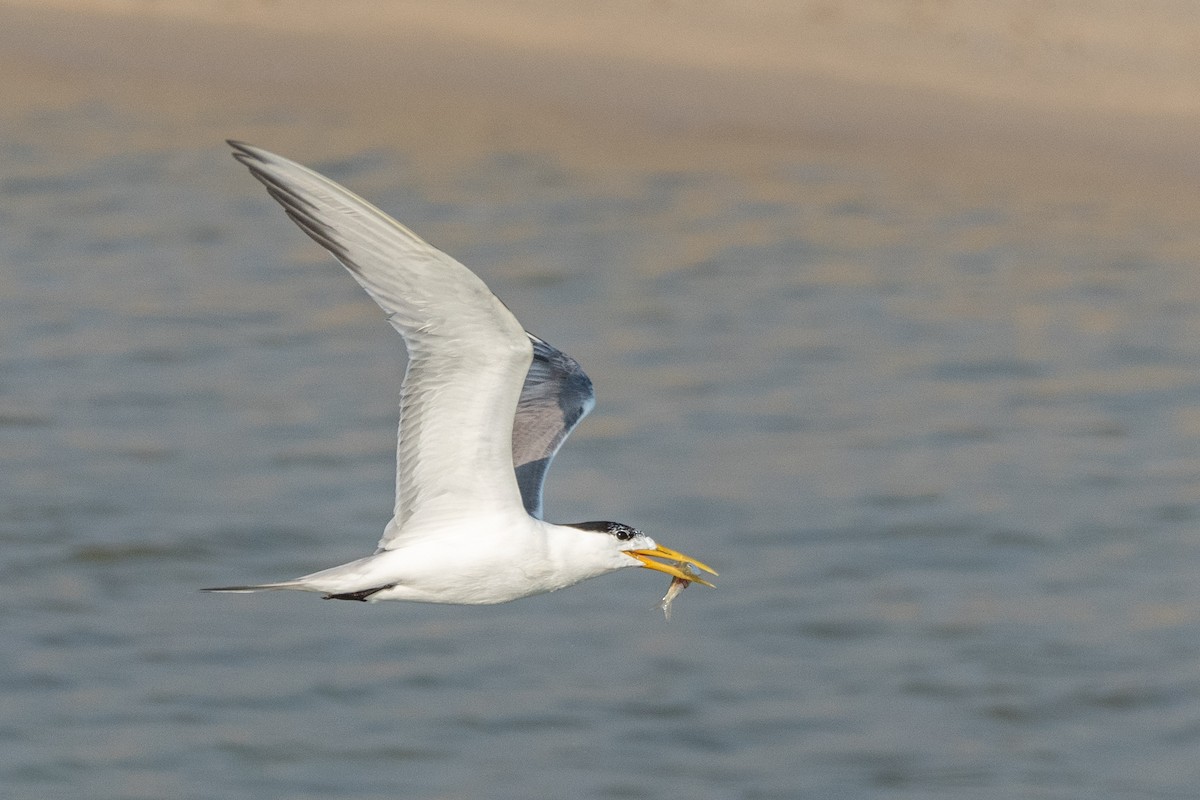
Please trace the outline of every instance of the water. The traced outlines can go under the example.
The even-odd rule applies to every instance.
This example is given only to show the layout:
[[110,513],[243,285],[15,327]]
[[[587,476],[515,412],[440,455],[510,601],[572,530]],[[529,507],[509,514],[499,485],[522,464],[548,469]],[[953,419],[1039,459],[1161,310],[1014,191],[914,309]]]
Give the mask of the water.
[[[1059,185],[988,187],[799,148],[739,159],[590,160],[510,146],[456,152],[431,164],[416,146],[348,146],[336,121],[308,120],[301,148],[289,117],[206,121],[214,135],[178,136],[183,124],[96,101],[40,112],[6,110],[0,157],[0,537],[6,602],[0,616],[0,780],[9,798],[531,798],[1180,798],[1193,796],[1200,731],[1200,504],[1200,293],[1196,205]],[[221,127],[310,162],[360,191],[478,271],[530,329],[580,359],[596,383],[600,403],[556,463],[547,491],[550,518],[626,520],[721,570],[720,589],[684,592],[668,625],[654,607],[668,581],[632,569],[557,594],[486,609],[322,602],[312,595],[202,596],[199,586],[287,578],[367,553],[391,511],[395,395],[403,362],[398,340],[351,279],[294,229],[216,140]]]

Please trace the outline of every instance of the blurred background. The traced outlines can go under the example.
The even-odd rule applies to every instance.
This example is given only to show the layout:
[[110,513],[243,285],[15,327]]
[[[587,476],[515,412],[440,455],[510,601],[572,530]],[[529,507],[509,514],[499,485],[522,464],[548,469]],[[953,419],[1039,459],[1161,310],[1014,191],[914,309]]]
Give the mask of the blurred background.
[[[6,600],[0,613],[0,781],[8,798],[207,798],[1187,798],[1200,780],[1200,540],[1200,158],[1200,19],[1194,2],[992,2],[629,2],[302,0],[3,0],[0,9],[0,565]],[[222,142],[239,138],[298,160],[348,185],[475,270],[532,331],[579,359],[597,384],[598,405],[557,460],[546,491],[549,519],[626,521],[720,569],[719,588],[685,591],[669,624],[655,607],[668,582],[633,569],[551,595],[485,608],[327,603],[308,595],[200,596],[198,587],[289,578],[368,553],[391,513],[400,341],[341,268],[293,227]]]

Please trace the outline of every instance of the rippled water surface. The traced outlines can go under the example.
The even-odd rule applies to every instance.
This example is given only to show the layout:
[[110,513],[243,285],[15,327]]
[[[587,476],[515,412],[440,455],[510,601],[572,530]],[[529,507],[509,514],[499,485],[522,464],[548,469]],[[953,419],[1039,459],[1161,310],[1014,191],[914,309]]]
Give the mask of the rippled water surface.
[[400,341],[345,273],[298,232],[221,145],[153,144],[154,134],[94,147],[96,132],[141,129],[147,120],[85,102],[51,113],[7,114],[0,150],[0,527],[5,602],[0,613],[0,781],[8,798],[829,798],[1192,797],[1200,774],[1200,302],[1198,218],[1135,198],[1068,188],[963,192],[919,175],[796,152],[757,160],[585,163],[519,147],[464,154],[431,165],[406,147],[285,151],[350,185],[477,270],[529,329],[579,358],[597,384],[599,404],[555,464],[546,499],[550,518],[626,520],[721,570],[720,589],[686,591],[668,625],[655,607],[667,580],[633,569],[560,593],[487,608],[324,602],[311,595],[204,596],[198,586],[286,578],[368,553],[390,513],[395,403],[403,362]]

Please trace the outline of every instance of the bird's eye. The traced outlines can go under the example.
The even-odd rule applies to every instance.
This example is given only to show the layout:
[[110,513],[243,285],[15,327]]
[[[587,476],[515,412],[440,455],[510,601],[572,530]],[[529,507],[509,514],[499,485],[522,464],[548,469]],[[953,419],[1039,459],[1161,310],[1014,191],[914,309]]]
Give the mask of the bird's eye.
[[620,527],[615,533],[616,538],[621,541],[627,541],[633,538],[635,534],[634,530],[627,527]]

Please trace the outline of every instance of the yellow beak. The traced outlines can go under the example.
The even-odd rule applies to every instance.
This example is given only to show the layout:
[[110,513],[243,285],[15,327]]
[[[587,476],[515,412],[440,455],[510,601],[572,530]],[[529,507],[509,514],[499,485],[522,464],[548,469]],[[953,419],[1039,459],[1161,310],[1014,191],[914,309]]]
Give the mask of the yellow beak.
[[[702,578],[689,568],[693,566],[716,577],[717,572],[705,564],[674,550],[658,545],[654,550],[641,550],[625,551],[627,555],[640,562],[642,567],[662,572],[683,580],[700,583],[707,586],[715,588],[713,584]],[[653,559],[666,559],[667,563]]]

